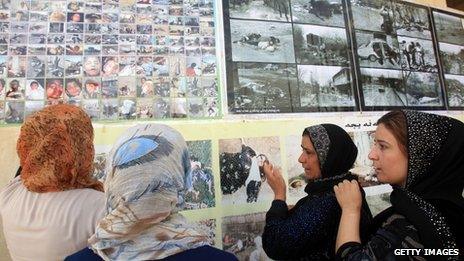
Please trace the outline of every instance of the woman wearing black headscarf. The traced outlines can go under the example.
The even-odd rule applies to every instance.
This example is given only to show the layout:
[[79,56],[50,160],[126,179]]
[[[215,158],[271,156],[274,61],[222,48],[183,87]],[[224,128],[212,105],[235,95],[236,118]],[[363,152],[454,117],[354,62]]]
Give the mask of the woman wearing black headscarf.
[[[458,260],[458,247],[462,259],[464,233],[462,223],[464,219],[464,200],[462,196],[464,185],[464,124],[456,119],[414,111],[392,111],[379,119],[375,137],[375,143],[369,155],[374,164],[378,178],[382,182],[391,184],[393,188],[390,198],[392,206],[375,217],[371,240],[364,245],[359,243],[358,229],[360,198],[357,183],[345,181],[334,188],[337,199],[342,209],[342,213],[337,240],[337,256],[345,260],[395,260],[400,253],[396,249],[412,248],[421,250],[407,253],[410,259]],[[432,256],[428,255],[424,249],[439,250]]]
[[[357,155],[357,149],[350,137],[342,128],[332,124],[323,124],[309,127],[303,131],[301,146],[303,150],[298,160],[304,169],[305,177],[309,182],[304,191],[309,194],[298,201],[296,205],[289,210],[286,201],[286,185],[280,173],[270,164],[264,164],[264,171],[275,196],[270,209],[266,215],[266,223],[263,235],[263,247],[267,255],[272,259],[285,260],[291,259],[328,260],[333,258],[337,226],[341,212],[332,189],[334,185],[345,179],[356,179],[356,177],[348,172],[355,162]],[[363,227],[367,227],[371,217],[367,203],[363,199]]]

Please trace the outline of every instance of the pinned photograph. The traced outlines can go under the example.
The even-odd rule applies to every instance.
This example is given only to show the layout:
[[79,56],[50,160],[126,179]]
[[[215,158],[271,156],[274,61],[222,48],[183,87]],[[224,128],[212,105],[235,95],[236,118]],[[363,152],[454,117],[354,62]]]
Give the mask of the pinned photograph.
[[442,42],[453,44],[462,45],[464,42],[464,19],[459,16],[448,14],[442,13],[437,11],[433,11],[435,25],[437,36],[437,41]]
[[379,32],[382,32],[388,35],[395,33],[393,15],[393,9],[391,5],[391,1],[389,0],[363,1],[365,0],[351,0],[351,6],[354,25],[355,29],[360,29]]
[[27,62],[26,57],[14,56],[9,56],[7,63],[8,77],[24,77],[26,76],[26,72]]
[[105,99],[101,100],[101,104],[102,102],[101,110],[100,119],[105,120],[115,120],[118,118],[119,104],[118,100],[116,99]]
[[47,77],[60,77],[60,78],[64,76],[64,66],[65,62],[64,61],[64,57],[56,56],[50,56],[46,58],[48,59],[47,63]]
[[83,93],[83,98],[88,99],[95,99],[99,97],[100,91],[100,79],[98,78],[88,78],[84,80]]
[[10,44],[26,44],[27,42],[27,35],[25,34],[11,34],[10,37]]
[[262,137],[258,138],[248,138],[226,139],[219,140],[219,154],[220,180],[222,195],[222,202],[225,204],[241,204],[259,202],[272,198],[273,192],[267,183],[263,170],[263,166],[266,160],[273,164],[275,168],[280,168],[281,164],[280,155],[280,146],[278,137]]
[[367,202],[369,206],[369,208],[373,216],[375,216],[384,210],[391,206],[390,199],[390,192],[386,193],[384,193],[375,195],[367,196],[365,197]]
[[74,0],[70,1],[69,1],[67,6],[67,10],[71,12],[76,12],[83,11],[84,3],[85,2],[81,2]]
[[185,209],[197,209],[215,207],[215,195],[214,178],[212,170],[212,162],[211,164],[212,157],[211,140],[200,140],[198,141],[187,141],[187,145],[189,150],[191,169],[186,178]]
[[3,123],[5,119],[5,102],[1,101],[0,102],[0,123]]
[[45,95],[44,86],[45,86],[44,79],[29,79],[31,80],[27,80],[26,85],[25,96],[27,100],[43,100],[45,99]]
[[70,99],[81,99],[83,95],[82,84],[82,83],[81,79],[75,78],[67,78],[65,81],[65,93],[67,98]]
[[404,37],[398,36],[398,42],[400,43],[401,55],[401,67],[406,70],[426,72],[438,72],[438,67],[433,45],[432,41],[413,38]]
[[[19,56],[26,55],[27,53],[27,47],[26,45],[14,46],[10,45],[9,52],[9,54],[15,56]],[[6,56],[6,50],[2,50],[5,54]],[[6,45],[5,47],[7,47]]]
[[4,96],[7,88],[6,81],[2,78],[0,78],[0,101],[4,99]]
[[234,76],[233,97],[234,97],[232,107],[235,112],[290,112],[292,107],[293,101],[297,92],[297,73],[295,65],[279,64],[249,63],[238,63]]
[[401,69],[400,60],[400,52],[399,48],[398,39],[382,33],[366,33],[356,32],[357,50],[357,55],[360,67],[372,67],[390,69]]
[[58,100],[62,97],[63,91],[63,79],[46,78],[46,95],[47,99],[52,100]]
[[24,99],[25,95],[25,79],[18,78],[20,79],[8,79],[8,87],[6,91],[5,96],[7,100],[20,100]]
[[86,44],[84,48],[84,55],[95,56],[95,55],[99,56],[101,53],[101,45],[90,45]]
[[65,43],[65,36],[62,34],[49,34],[47,37],[47,42],[49,45],[52,44],[61,44]]
[[404,76],[405,86],[407,94],[407,106],[429,106],[438,107],[444,105],[443,101],[443,97],[440,85],[438,73],[431,73],[413,72],[405,71]]
[[27,117],[36,112],[44,108],[44,102],[43,100],[41,101],[27,101],[25,102],[25,106],[24,119],[27,119]]
[[159,77],[158,79],[158,77],[154,79],[154,93],[156,96],[165,97],[170,97],[170,85],[169,78]]
[[168,66],[169,64],[169,76],[174,77],[180,76],[184,74],[185,74],[186,68],[186,58],[182,56],[173,56],[169,57]]
[[172,118],[186,118],[187,116],[187,99],[185,98],[173,98],[171,99],[170,110],[170,114]]
[[186,81],[187,87],[187,96],[190,97],[199,97],[203,96],[203,90],[201,87],[198,77],[189,77],[191,78],[187,78],[187,83]]
[[66,26],[67,33],[83,33],[84,31],[84,26],[83,24],[71,23],[67,23]]
[[83,67],[84,71],[84,75],[90,77],[100,76],[101,66],[100,57],[96,56],[87,56],[85,57],[84,58],[84,63]]
[[65,50],[64,46],[60,45],[48,45],[47,48],[47,55],[64,55],[65,51]]
[[134,99],[121,99],[119,102],[119,119],[135,119],[137,115],[136,106],[136,100]]
[[224,250],[232,253],[240,260],[271,260],[266,254],[262,246],[262,238],[261,236],[264,230],[265,222],[265,212],[258,213],[255,213],[237,216],[222,217],[222,244]]
[[231,38],[232,54],[232,61],[267,62],[294,63],[295,61],[292,28],[291,24],[283,23],[255,21],[231,20],[230,23]]
[[205,116],[208,117],[218,117],[220,109],[219,108],[219,103],[217,97],[213,98],[204,98],[205,107],[204,105],[205,112]]
[[46,47],[43,45],[30,45],[28,48],[28,54],[31,55],[46,55]]
[[49,33],[63,33],[64,31],[64,23],[54,23],[50,22],[49,25]]
[[103,56],[102,59],[102,76],[105,77],[113,76],[117,76],[119,72],[119,68],[118,57],[110,56]]
[[71,12],[67,13],[67,22],[76,23],[80,23],[84,22],[84,13],[74,12]]
[[360,68],[361,73],[362,91],[365,106],[385,106],[400,107],[407,106],[406,89],[405,91],[403,75],[401,71],[397,70],[370,69]]
[[99,100],[90,100],[84,99],[86,100],[82,100],[82,105],[81,105],[83,109],[88,115],[91,119],[96,120],[100,119],[99,118],[100,110],[99,104]]
[[445,74],[445,84],[447,89],[448,101],[448,105],[451,107],[464,107],[464,76],[459,75],[455,75]]
[[340,0],[333,0],[329,1],[321,0],[314,1],[298,0],[291,0],[292,8],[293,22],[298,23],[302,23],[335,26],[340,27],[344,27],[345,23],[343,12],[344,11],[342,1]]
[[457,74],[464,75],[464,46],[450,44],[444,43],[439,43],[440,54],[443,65],[443,70],[445,74]]
[[157,119],[162,119],[169,118],[170,116],[170,103],[169,98],[161,98],[157,97],[159,98],[155,98],[154,103],[154,107],[153,105],[154,111],[154,118]]
[[347,43],[346,29],[307,25],[295,25],[293,29],[295,49],[298,64],[328,65],[349,66],[349,55],[348,57],[349,49]]
[[119,96],[130,97],[135,97],[136,95],[136,79],[132,77],[119,77],[118,80],[118,94]]
[[428,39],[432,39],[431,35],[429,18],[428,17],[428,11],[426,7],[421,7],[403,2],[393,2],[394,24],[395,31],[399,35],[417,38]]
[[132,56],[121,56],[119,62],[119,72],[118,76],[135,76],[136,66],[136,57]]
[[46,57],[44,56],[29,56],[28,60],[27,73],[26,72],[27,77],[35,78],[36,77],[45,77],[45,68],[46,60],[45,62]]
[[25,104],[24,102],[16,101],[7,101],[5,104],[5,122],[8,123],[22,123],[24,119]]
[[325,66],[299,65],[298,70],[300,105],[302,107],[332,107],[336,110],[337,107],[351,107],[353,110],[355,106],[355,95],[353,87],[351,72],[350,68],[345,67]]
[[208,54],[204,54],[201,61],[202,63],[201,68],[202,66],[201,73],[203,75],[215,75],[216,73],[216,71],[217,59],[215,55]]
[[229,0],[229,10],[231,18],[252,19],[265,20],[274,20],[278,21],[291,22],[290,8],[290,4],[288,0],[281,1],[263,0],[239,1],[241,0]]
[[82,56],[65,56],[65,73],[66,77],[78,77],[82,76]]
[[136,115],[137,113],[137,119],[149,119],[153,118],[153,100],[151,99],[138,99],[137,102]]
[[204,96],[209,97],[217,97],[218,92],[217,79],[213,77],[202,77],[201,82],[201,86],[203,90]]
[[137,78],[137,97],[150,98],[154,96],[154,84],[152,78],[142,77],[141,78]]
[[188,114],[190,118],[199,118],[204,116],[204,103],[202,98],[192,98],[188,99]]

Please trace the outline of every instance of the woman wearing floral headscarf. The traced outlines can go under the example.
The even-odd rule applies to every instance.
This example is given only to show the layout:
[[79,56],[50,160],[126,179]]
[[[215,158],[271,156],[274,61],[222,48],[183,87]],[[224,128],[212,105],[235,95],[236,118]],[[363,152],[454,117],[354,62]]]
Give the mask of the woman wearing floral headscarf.
[[[356,177],[348,172],[352,167],[357,157],[357,149],[349,135],[341,127],[331,124],[313,125],[305,129],[302,135],[301,146],[303,150],[298,160],[304,169],[305,178],[309,181],[304,191],[309,194],[298,201],[296,205],[289,210],[286,201],[286,185],[278,170],[274,169],[271,164],[264,164],[264,171],[275,196],[270,209],[266,215],[266,223],[263,235],[263,248],[270,258],[281,260],[295,259],[318,260],[330,260],[335,256],[333,252],[340,212],[335,196],[332,190],[333,186],[344,179],[356,179]],[[366,203],[363,199],[363,228],[367,227],[372,215]]]
[[[99,223],[94,235],[88,240],[92,248],[103,260],[151,260],[155,259],[176,260],[237,260],[232,254],[209,246],[205,235],[201,233],[178,212],[183,206],[188,174],[190,170],[190,159],[185,141],[179,132],[166,125],[154,124],[134,126],[127,130],[117,141],[107,158],[105,188],[107,201],[106,210],[106,215]],[[90,250],[86,249],[72,256],[67,260],[100,260]]]
[[[342,213],[337,240],[338,257],[348,260],[396,260],[396,249],[421,249],[420,254],[409,252],[407,258],[417,260],[431,259],[436,260],[458,260],[458,249],[462,259],[464,235],[462,223],[464,219],[464,200],[462,196],[464,185],[464,124],[456,119],[414,111],[392,111],[379,119],[375,137],[375,143],[369,155],[374,165],[378,179],[382,182],[391,184],[393,188],[390,198],[392,206],[376,216],[374,224],[374,233],[367,245],[360,244],[358,227],[359,217],[360,195],[357,184],[345,181],[334,188],[337,199],[342,209]],[[424,248],[440,250],[441,254],[430,256],[426,254]]]
[[61,260],[68,255],[86,246],[88,238],[92,235],[98,221],[104,215],[104,196],[102,192],[102,184],[92,178],[94,150],[93,143],[93,129],[90,119],[82,109],[74,106],[61,104],[47,107],[30,116],[22,126],[17,144],[17,151],[20,161],[20,167],[19,175],[0,191],[0,214],[2,218],[5,237],[10,254],[13,260]]

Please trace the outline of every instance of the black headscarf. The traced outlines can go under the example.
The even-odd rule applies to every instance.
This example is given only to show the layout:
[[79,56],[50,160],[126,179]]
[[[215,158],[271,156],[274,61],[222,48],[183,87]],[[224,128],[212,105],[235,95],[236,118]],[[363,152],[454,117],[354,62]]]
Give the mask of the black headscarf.
[[331,124],[322,124],[307,127],[302,135],[309,133],[309,137],[314,146],[319,160],[322,178],[309,181],[305,189],[307,193],[313,193],[318,190],[332,190],[333,186],[346,179],[351,180],[357,178],[348,172],[352,167],[356,159],[358,151],[356,146],[347,132],[337,125]]
[[462,252],[464,210],[464,200],[462,196],[464,185],[464,123],[448,117],[414,111],[403,110],[407,125],[408,172],[405,188],[395,186],[391,196],[391,202],[395,210],[409,219],[417,228],[422,241],[426,247],[439,249],[460,247]]

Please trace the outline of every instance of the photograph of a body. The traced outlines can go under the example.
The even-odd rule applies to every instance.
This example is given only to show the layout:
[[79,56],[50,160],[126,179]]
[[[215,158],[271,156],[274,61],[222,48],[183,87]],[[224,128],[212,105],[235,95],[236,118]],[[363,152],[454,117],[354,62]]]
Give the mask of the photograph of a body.
[[263,170],[263,165],[266,160],[272,163],[276,167],[280,168],[281,164],[280,153],[280,145],[278,137],[262,137],[258,138],[247,138],[225,139],[219,140],[219,156],[220,178],[222,197],[222,204],[230,205],[231,204],[243,204],[259,202],[267,200],[272,197],[273,192],[267,183]]
[[448,105],[451,107],[464,107],[464,75],[457,75],[445,74],[445,84],[447,89],[448,101]]
[[293,21],[295,23],[309,24],[324,25],[341,27],[345,26],[344,10],[342,0],[332,0],[328,1],[324,0],[291,0]]
[[434,20],[437,33],[437,41],[442,42],[453,44],[462,45],[464,41],[464,27],[463,18],[459,16],[444,13],[436,11],[433,11]]
[[292,111],[292,105],[297,104],[297,73],[295,65],[265,63],[234,63],[237,67],[233,79],[233,100],[232,109],[237,112],[288,112]]
[[443,67],[442,67],[445,74],[455,74],[464,75],[464,46],[444,43],[439,43],[440,54]]
[[229,14],[230,18],[254,19],[263,20],[272,20],[290,22],[291,20],[290,8],[290,4],[289,0],[228,0],[229,10]]

